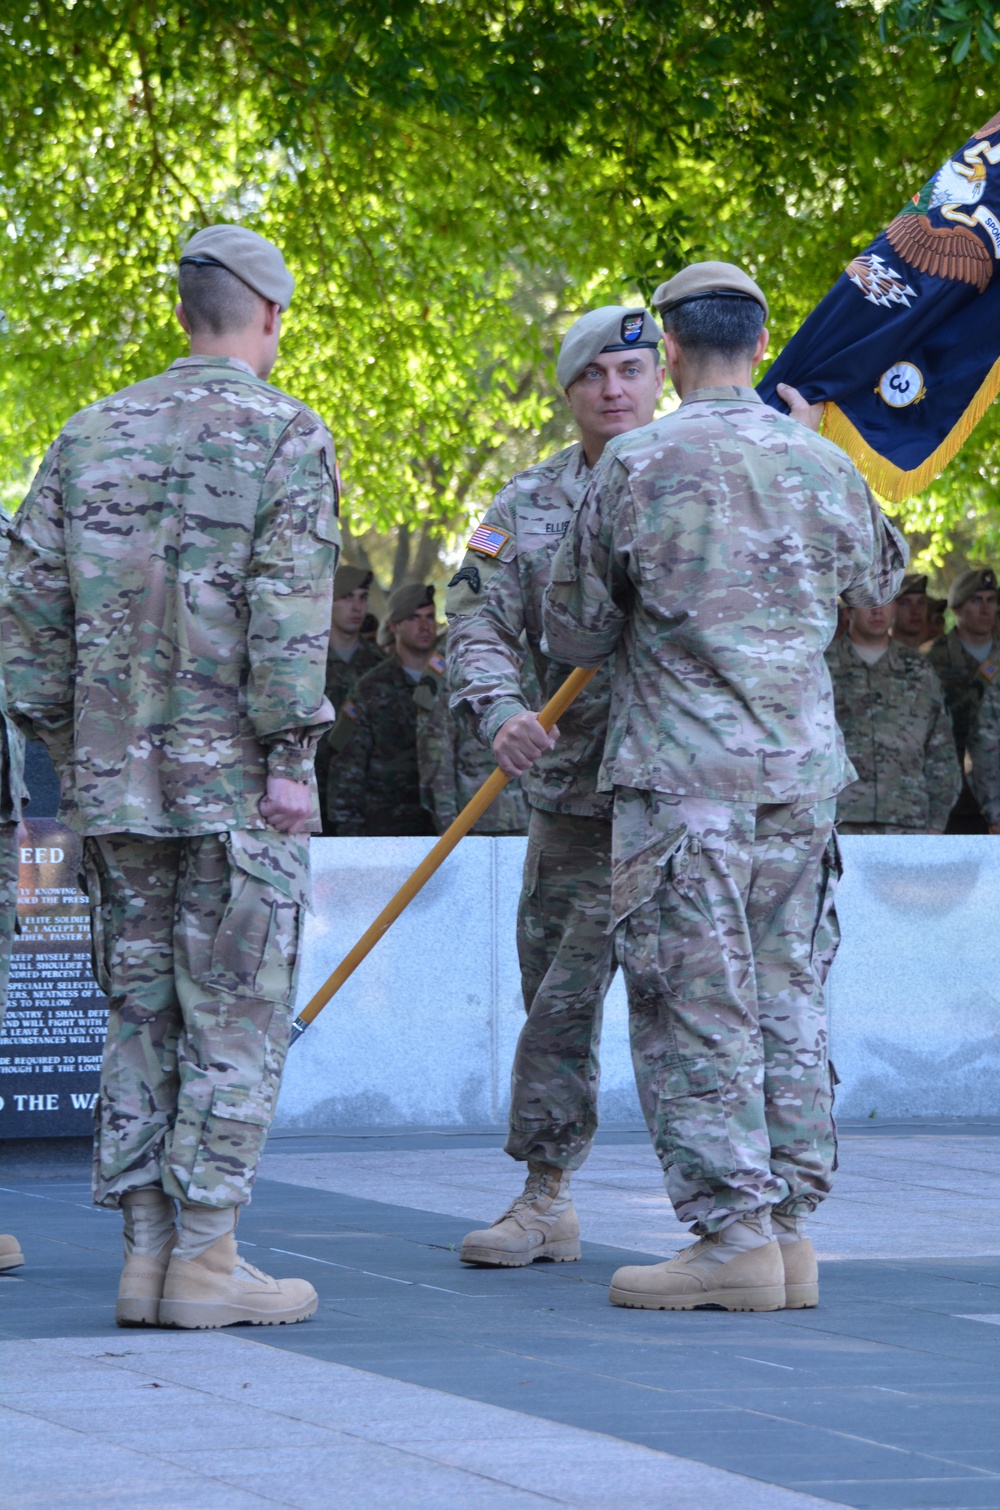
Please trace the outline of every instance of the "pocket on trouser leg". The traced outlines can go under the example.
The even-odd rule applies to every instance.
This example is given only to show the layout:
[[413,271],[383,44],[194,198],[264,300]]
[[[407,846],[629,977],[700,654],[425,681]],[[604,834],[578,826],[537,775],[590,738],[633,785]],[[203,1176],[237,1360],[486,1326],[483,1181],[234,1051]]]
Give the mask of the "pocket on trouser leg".
[[235,859],[228,867],[228,896],[216,929],[207,961],[191,972],[201,988],[290,1006],[294,1000],[301,928],[302,906],[255,876],[243,870]]
[[273,1114],[274,1086],[262,1084],[251,1089],[240,1087],[220,1087],[215,1090],[210,1108],[205,1118],[200,1139],[186,1187],[186,1195],[192,1203],[223,1207],[247,1203]]
[[656,838],[637,852],[615,862],[612,869],[611,890],[612,927],[616,928],[637,909],[653,898],[663,885],[668,863],[678,855],[686,837],[687,829],[682,825]]
[[[726,1112],[720,1090],[717,1065],[710,1059],[698,1058],[676,1062],[663,1068],[657,1103],[656,1147],[666,1172],[676,1180],[680,1190],[703,1193],[716,1187],[719,1181],[731,1179],[735,1162]],[[673,1196],[672,1180],[668,1177],[668,1188]]]
[[108,889],[103,883],[105,868],[97,841],[84,837],[82,848],[82,875],[78,878],[82,889],[86,891],[89,906],[91,930],[91,960],[94,977],[103,994],[110,998],[112,990],[112,976],[109,940],[112,936]]
[[835,906],[836,889],[843,872],[843,863],[836,831],[832,831],[823,856],[811,948],[811,957],[816,977],[824,985],[835,956],[840,940],[840,929]]

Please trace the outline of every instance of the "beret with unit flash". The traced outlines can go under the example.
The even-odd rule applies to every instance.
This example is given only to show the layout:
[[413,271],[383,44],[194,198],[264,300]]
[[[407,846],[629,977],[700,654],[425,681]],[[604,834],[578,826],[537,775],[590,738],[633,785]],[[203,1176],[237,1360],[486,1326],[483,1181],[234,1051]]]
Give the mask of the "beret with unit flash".
[[348,596],[356,590],[370,588],[373,578],[373,571],[344,563],[337,566],[334,582],[334,601]]
[[991,567],[970,568],[958,576],[950,586],[947,599],[947,606],[953,610],[964,605],[977,591],[997,589],[997,576]]
[[403,585],[395,589],[388,599],[385,619],[385,623],[397,623],[412,616],[422,607],[434,604],[435,589],[433,584],[411,584]]
[[571,325],[561,344],[557,364],[557,378],[562,388],[567,388],[575,381],[599,353],[637,348],[655,349],[663,335],[657,324],[643,307],[602,306],[583,315]]

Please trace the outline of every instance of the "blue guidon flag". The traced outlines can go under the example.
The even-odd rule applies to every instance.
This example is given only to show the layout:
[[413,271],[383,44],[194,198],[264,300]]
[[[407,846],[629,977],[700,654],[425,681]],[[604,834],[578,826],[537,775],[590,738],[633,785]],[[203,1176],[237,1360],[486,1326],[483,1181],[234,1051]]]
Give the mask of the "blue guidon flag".
[[940,168],[863,254],[856,256],[769,369],[757,390],[764,401],[785,412],[775,388],[779,381],[795,385],[810,402],[826,400],[823,432],[850,455],[875,491],[888,500],[900,501],[926,487],[955,455],[1000,389],[1000,118],[998,113]]

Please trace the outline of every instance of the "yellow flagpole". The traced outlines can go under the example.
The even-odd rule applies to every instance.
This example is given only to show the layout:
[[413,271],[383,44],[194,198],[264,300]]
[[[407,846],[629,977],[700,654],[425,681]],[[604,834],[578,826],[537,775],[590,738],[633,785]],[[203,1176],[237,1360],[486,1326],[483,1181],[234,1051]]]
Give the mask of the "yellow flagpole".
[[[493,772],[407,880],[293,1022],[290,1041],[295,1041],[323,1009],[375,946],[503,788],[509,777],[498,768]],[[594,674],[594,669],[575,668],[539,714],[539,722],[548,733]]]

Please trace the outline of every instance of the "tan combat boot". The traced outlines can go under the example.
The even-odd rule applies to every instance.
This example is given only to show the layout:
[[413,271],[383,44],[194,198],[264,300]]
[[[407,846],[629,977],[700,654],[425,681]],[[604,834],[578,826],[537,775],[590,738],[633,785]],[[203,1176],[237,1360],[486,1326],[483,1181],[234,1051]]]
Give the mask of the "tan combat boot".
[[0,1272],[20,1267],[24,1262],[24,1256],[17,1239],[9,1235],[0,1235]]
[[552,1166],[530,1162],[524,1190],[491,1228],[470,1232],[461,1244],[460,1259],[466,1263],[496,1266],[525,1266],[537,1260],[571,1261],[580,1259],[579,1224],[569,1193],[570,1173]]
[[304,1321],[316,1311],[319,1297],[310,1283],[297,1279],[278,1280],[261,1272],[238,1254],[234,1232],[237,1214],[236,1209],[180,1206],[180,1241],[168,1265],[159,1315],[160,1325],[192,1329],[217,1328],[241,1323],[271,1325]]
[[175,1204],[160,1187],[145,1187],[122,1195],[121,1204],[124,1220],[125,1262],[120,1281],[115,1316],[118,1326],[157,1326],[159,1317],[159,1306],[169,1259],[177,1240]]
[[785,1307],[789,1309],[815,1308],[819,1300],[818,1267],[812,1242],[803,1232],[803,1219],[772,1211],[772,1222],[783,1260],[786,1295]]
[[670,1260],[657,1265],[625,1267],[614,1273],[609,1296],[613,1304],[627,1307],[664,1310],[775,1311],[785,1306],[784,1271],[779,1243],[770,1235],[770,1222],[759,1214],[742,1218],[720,1232],[706,1236]]

